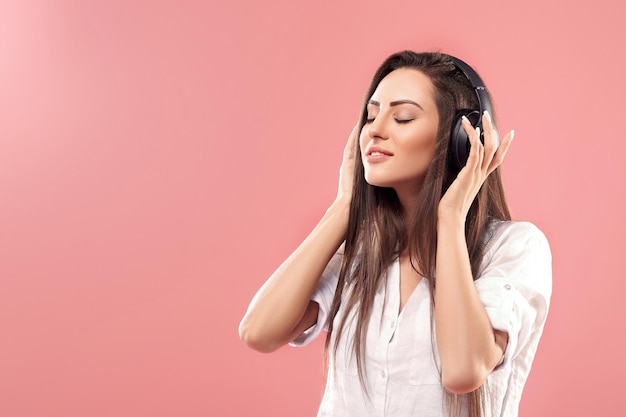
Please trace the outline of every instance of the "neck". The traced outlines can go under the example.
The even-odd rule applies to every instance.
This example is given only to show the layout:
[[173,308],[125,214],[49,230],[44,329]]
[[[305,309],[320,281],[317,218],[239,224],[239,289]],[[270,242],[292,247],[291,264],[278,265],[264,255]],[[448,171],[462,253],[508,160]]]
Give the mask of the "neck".
[[415,187],[415,185],[411,185],[413,186],[402,188],[404,187],[394,187],[395,190],[403,210],[403,214],[405,219],[405,223],[407,226],[410,225],[417,207],[417,203],[420,187]]

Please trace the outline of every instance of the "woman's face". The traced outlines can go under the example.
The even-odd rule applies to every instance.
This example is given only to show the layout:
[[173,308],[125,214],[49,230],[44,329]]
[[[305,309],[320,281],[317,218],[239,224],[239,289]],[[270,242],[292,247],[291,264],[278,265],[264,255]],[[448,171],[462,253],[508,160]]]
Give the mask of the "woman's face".
[[360,134],[360,147],[366,181],[371,185],[394,188],[398,192],[418,193],[434,152],[439,122],[439,117],[434,98],[434,86],[428,77],[417,69],[401,68],[390,73],[379,84],[367,105],[367,120]]

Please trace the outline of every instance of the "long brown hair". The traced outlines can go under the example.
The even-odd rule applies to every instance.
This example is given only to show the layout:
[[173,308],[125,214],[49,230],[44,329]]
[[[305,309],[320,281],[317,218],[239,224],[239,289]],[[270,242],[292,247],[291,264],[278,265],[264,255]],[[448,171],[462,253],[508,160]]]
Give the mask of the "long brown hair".
[[[364,126],[367,116],[366,106],[381,80],[391,72],[400,68],[416,69],[429,77],[434,87],[434,98],[439,114],[439,125],[434,154],[418,196],[418,202],[410,224],[406,224],[401,204],[394,189],[369,185],[365,180],[360,148],[356,145],[354,184],[342,265],[337,288],[331,308],[325,351],[329,352],[331,335],[336,332],[332,354],[335,355],[350,311],[355,310],[356,321],[354,339],[351,344],[361,382],[365,388],[364,363],[366,334],[376,292],[387,281],[387,268],[402,251],[408,250],[412,266],[416,272],[428,279],[431,302],[431,337],[433,341],[434,297],[436,288],[435,269],[437,238],[437,209],[439,201],[458,173],[448,165],[448,151],[449,139],[455,113],[460,109],[479,109],[478,101],[471,83],[455,66],[449,55],[438,53],[419,53],[404,51],[392,55],[383,62],[374,75],[365,97],[360,120],[360,129]],[[487,227],[491,219],[510,220],[510,213],[505,199],[500,172],[497,168],[486,180],[471,207],[467,216],[465,233],[473,276],[477,278],[485,247]],[[459,406],[467,407],[470,417],[482,416],[484,388],[483,387],[463,397],[446,393],[446,403],[454,414],[460,413]],[[333,323],[345,292],[345,312],[335,330]]]

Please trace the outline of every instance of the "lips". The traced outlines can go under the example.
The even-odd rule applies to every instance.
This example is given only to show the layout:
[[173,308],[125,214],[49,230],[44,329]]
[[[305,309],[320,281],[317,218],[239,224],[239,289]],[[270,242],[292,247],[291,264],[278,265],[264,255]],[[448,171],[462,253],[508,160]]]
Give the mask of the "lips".
[[383,148],[377,146],[373,146],[367,148],[365,153],[366,159],[368,163],[373,163],[385,161],[393,156],[393,153]]
[[366,149],[366,156],[393,156],[393,153],[383,148],[376,146],[369,147],[371,148]]
[[379,146],[371,146],[366,149],[365,150],[365,156],[369,157],[371,157],[393,156],[393,152],[391,152],[386,149]]

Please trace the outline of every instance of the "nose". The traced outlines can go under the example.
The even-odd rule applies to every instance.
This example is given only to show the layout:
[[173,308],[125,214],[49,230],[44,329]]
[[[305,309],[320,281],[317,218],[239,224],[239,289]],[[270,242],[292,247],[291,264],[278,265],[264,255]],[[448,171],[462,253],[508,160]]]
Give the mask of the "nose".
[[386,140],[388,137],[387,131],[385,123],[384,118],[379,115],[379,117],[377,117],[369,124],[367,128],[367,132],[368,136],[372,139],[377,139]]

